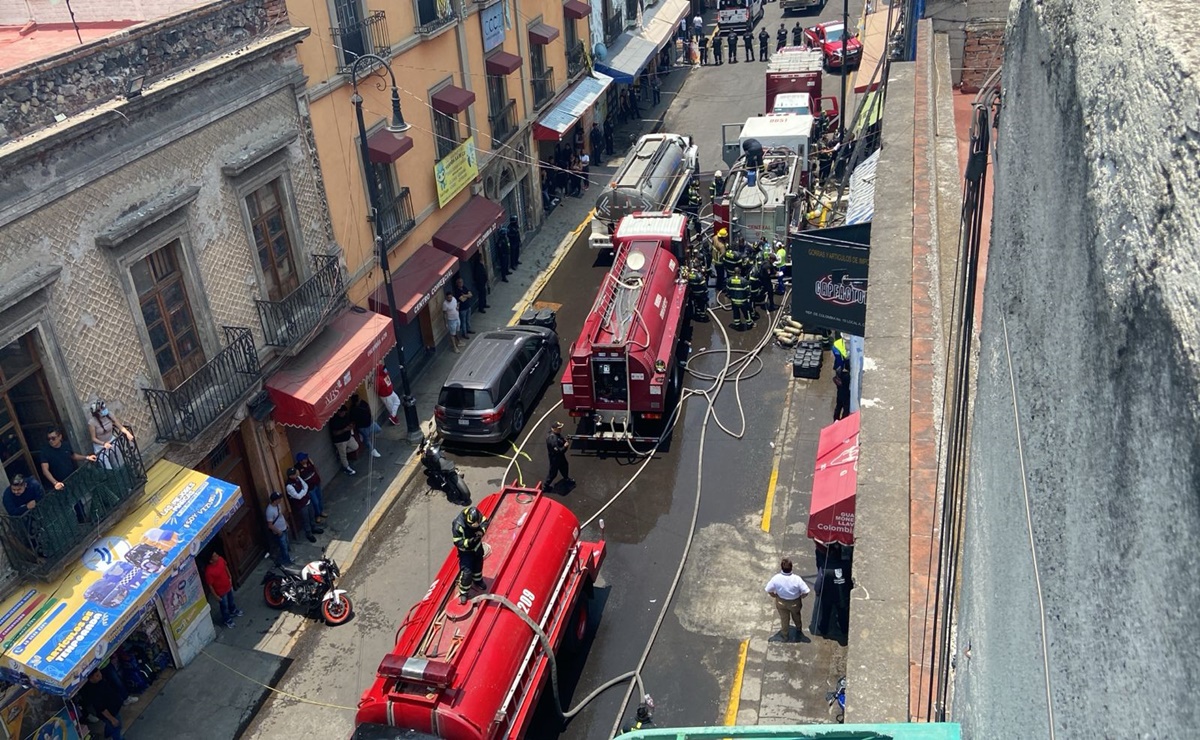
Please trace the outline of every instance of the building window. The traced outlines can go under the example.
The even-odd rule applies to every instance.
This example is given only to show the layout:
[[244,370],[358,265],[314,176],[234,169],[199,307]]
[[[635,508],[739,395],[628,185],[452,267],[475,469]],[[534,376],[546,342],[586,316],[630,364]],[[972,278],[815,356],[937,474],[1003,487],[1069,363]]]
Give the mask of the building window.
[[9,480],[17,474],[37,478],[39,450],[45,443],[48,431],[53,428],[62,429],[61,419],[52,400],[37,345],[35,332],[31,331],[0,349],[0,457]]
[[377,216],[380,234],[383,240],[385,248],[390,250],[400,242],[407,233],[415,227],[415,220],[412,210],[409,188],[397,186],[394,166],[390,164],[373,163],[371,171],[375,181],[378,202]]
[[251,223],[251,229],[260,265],[270,301],[278,302],[295,290],[299,283],[291,241],[285,221],[282,192],[279,181],[275,179],[259,188],[246,197],[246,203]]
[[338,52],[342,60],[342,67],[349,67],[356,59],[369,51],[363,32],[363,14],[360,4],[361,0],[335,0],[334,4],[337,27],[337,34]]
[[132,265],[131,272],[145,326],[164,386],[168,390],[173,390],[205,363],[204,356],[198,336],[179,261],[180,242],[176,240]]
[[459,131],[459,122],[456,115],[452,116],[438,111],[434,111],[434,123],[437,148],[437,159],[442,159],[455,149],[461,142]]

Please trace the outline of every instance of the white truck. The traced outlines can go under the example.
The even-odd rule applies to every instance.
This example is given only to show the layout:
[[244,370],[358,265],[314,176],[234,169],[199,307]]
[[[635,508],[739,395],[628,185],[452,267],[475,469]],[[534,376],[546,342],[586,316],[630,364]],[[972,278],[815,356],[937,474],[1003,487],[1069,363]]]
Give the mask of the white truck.
[[647,212],[674,211],[679,209],[686,196],[688,186],[699,170],[699,149],[689,136],[668,133],[642,136],[629,151],[623,164],[597,198],[589,242],[590,247],[599,249],[612,248],[612,231],[622,218],[638,211]]

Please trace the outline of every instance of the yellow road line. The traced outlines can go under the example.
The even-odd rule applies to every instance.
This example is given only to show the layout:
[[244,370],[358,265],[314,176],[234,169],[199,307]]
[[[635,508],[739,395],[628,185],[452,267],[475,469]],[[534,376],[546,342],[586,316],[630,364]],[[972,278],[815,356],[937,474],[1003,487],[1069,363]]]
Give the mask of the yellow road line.
[[762,531],[769,532],[776,486],[778,477],[780,459],[777,455],[774,460],[772,469],[769,480],[761,524]]
[[732,726],[737,724],[737,717],[740,701],[749,641],[747,638],[740,643],[737,665],[731,687],[723,724],[725,726]]
[[590,223],[596,211],[593,207],[580,223],[561,241],[550,263],[544,271],[534,278],[526,292],[518,303],[508,323],[509,327],[516,325],[527,307],[532,304],[534,300],[554,273],[581,233]]

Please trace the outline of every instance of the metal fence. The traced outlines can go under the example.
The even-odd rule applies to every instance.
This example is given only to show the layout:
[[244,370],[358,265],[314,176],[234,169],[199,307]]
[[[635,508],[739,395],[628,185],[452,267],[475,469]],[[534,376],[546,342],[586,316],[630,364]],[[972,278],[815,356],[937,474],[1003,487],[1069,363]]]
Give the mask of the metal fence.
[[[339,74],[347,74],[357,58],[365,54],[373,54],[387,58],[391,52],[384,10],[375,10],[363,19],[341,26],[330,28],[330,37],[337,46],[336,51],[341,63],[337,70]],[[360,68],[360,74],[369,70]]]
[[542,72],[534,76],[531,81],[535,107],[540,108],[551,100],[554,96],[556,91],[554,68],[547,68]]
[[281,301],[255,301],[266,344],[277,347],[288,347],[305,337],[340,305],[343,294],[342,274],[338,258],[334,255],[315,255],[313,259],[316,269],[314,274]]

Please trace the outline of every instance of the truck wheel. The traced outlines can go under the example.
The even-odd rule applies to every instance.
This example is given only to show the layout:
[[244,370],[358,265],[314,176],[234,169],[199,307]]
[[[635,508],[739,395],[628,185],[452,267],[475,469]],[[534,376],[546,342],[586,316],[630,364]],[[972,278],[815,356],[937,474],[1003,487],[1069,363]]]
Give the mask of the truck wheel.
[[565,647],[568,651],[577,652],[582,649],[588,637],[590,628],[589,607],[589,600],[582,594],[577,603],[570,622],[567,627],[568,631],[566,637]]

